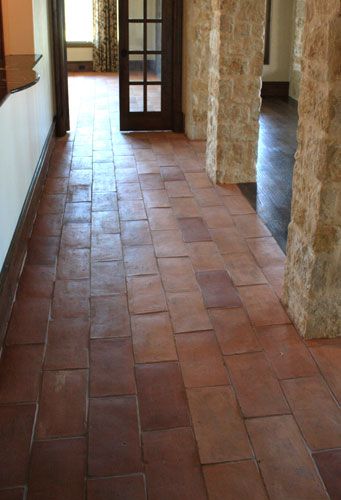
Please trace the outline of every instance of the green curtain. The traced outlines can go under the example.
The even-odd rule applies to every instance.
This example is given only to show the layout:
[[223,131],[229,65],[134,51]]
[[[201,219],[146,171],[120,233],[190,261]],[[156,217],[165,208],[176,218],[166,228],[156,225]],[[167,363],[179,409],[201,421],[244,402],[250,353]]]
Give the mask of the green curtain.
[[94,40],[93,59],[94,71],[107,72],[113,72],[118,71],[118,48],[117,25],[117,0],[93,0],[94,17]]

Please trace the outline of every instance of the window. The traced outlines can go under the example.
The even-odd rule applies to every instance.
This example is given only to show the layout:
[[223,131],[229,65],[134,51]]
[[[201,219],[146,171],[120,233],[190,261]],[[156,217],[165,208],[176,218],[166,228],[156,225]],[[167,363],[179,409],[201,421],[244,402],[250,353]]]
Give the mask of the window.
[[77,43],[81,42],[88,43],[93,43],[93,0],[65,0],[66,35],[66,41],[70,43]]

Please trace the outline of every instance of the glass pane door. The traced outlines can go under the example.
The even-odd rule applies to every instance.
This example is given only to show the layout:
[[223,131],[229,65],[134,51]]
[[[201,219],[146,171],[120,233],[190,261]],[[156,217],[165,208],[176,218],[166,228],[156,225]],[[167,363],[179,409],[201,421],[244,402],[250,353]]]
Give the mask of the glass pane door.
[[172,0],[120,0],[120,60],[121,130],[164,129],[171,128],[172,85]]

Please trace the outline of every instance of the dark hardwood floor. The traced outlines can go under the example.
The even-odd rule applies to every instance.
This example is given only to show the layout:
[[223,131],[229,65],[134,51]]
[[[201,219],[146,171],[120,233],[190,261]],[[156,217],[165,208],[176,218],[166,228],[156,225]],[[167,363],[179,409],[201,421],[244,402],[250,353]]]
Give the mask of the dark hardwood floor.
[[284,252],[286,249],[288,225],[290,221],[291,209],[292,181],[294,162],[294,157],[297,147],[296,137],[298,118],[296,101],[284,98],[270,98],[263,98],[260,122],[260,131],[257,170],[257,183],[240,184],[240,188],[267,226]]

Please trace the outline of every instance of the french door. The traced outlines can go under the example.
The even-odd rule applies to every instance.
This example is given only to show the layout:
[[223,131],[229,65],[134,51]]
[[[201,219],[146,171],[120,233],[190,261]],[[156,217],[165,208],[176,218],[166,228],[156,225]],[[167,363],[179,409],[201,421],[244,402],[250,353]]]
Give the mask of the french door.
[[181,108],[181,72],[182,0],[119,0],[119,43],[120,65],[120,127],[122,131],[135,130],[167,130],[182,131],[183,123]]

